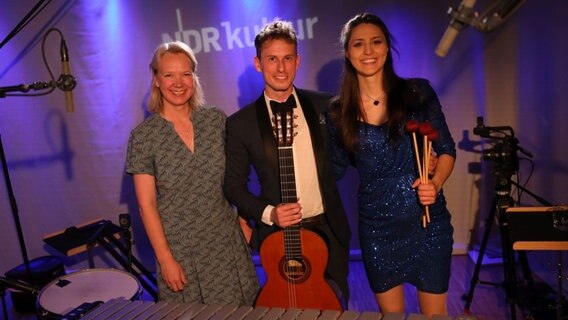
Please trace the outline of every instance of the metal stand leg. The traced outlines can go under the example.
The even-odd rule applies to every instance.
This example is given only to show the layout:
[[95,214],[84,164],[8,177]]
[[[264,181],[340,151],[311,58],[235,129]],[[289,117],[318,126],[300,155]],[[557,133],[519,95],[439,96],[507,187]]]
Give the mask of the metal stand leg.
[[3,315],[6,320],[8,319],[7,306],[5,298],[6,293],[6,289],[1,283],[0,286],[0,294],[2,301]]
[[514,253],[508,237],[508,231],[504,213],[501,211],[499,219],[503,261],[504,275],[504,287],[506,296],[506,300],[509,305],[511,318],[513,320],[517,319],[516,318],[517,290],[516,282],[517,284],[515,265]]
[[470,308],[476,286],[479,281],[479,274],[486,248],[491,228],[494,223],[494,218],[497,205],[497,200],[495,197],[492,202],[491,210],[486,220],[486,228],[482,240],[476,263],[472,277],[470,281],[469,291],[461,297],[466,301],[464,309],[466,313],[470,313]]
[[[516,320],[516,305],[518,304],[517,293],[517,282],[514,252],[509,240],[507,222],[505,219],[505,210],[513,205],[513,200],[508,196],[498,194],[492,201],[492,208],[486,222],[486,229],[482,241],[474,270],[470,283],[469,291],[462,296],[465,302],[464,312],[469,313],[472,300],[476,285],[480,283],[498,286],[500,285],[488,282],[483,282],[479,280],[479,275],[487,244],[492,225],[495,223],[495,215],[497,214],[497,222],[499,226],[502,249],[504,280],[502,284],[505,290],[506,300],[510,308],[511,320]],[[533,283],[532,276],[528,263],[525,252],[521,251],[519,255],[524,277],[531,287]]]
[[127,270],[132,273],[132,236],[130,230],[131,222],[130,217],[131,216],[127,213],[123,214],[119,214],[119,224],[122,230],[123,235],[125,239],[125,246],[128,264],[128,266]]
[[[97,234],[97,242],[107,250],[126,270],[130,269],[131,273],[139,280],[141,285],[145,288],[156,302],[158,297],[156,288],[157,288],[155,277],[145,268],[139,260],[132,256],[129,257],[130,261],[125,260],[123,256],[119,252],[127,254],[128,249],[107,230],[104,224],[101,233]],[[133,264],[140,272],[138,272],[131,268]],[[142,277],[141,272],[146,278]]]
[[557,255],[558,255],[557,261],[558,273],[558,282],[557,303],[556,307],[557,309],[557,320],[562,320],[564,319],[563,312],[563,304],[564,304],[562,284],[563,280],[562,267],[562,251],[558,251]]

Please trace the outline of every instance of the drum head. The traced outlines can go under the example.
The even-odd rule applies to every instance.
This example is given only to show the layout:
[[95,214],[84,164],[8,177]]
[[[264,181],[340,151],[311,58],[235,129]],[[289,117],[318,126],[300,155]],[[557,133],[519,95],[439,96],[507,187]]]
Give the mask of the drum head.
[[44,287],[39,294],[38,303],[40,309],[58,315],[64,315],[84,303],[106,302],[113,298],[121,298],[132,299],[137,297],[140,292],[140,286],[138,280],[131,274],[124,271],[113,269],[89,269],[69,274],[56,279]]

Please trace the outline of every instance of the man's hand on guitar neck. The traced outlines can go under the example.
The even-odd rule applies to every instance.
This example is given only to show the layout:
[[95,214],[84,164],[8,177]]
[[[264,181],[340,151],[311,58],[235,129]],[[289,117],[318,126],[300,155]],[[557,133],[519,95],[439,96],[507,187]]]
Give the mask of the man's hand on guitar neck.
[[283,228],[291,226],[300,222],[302,214],[301,211],[302,209],[300,203],[281,203],[272,209],[270,217],[270,220],[279,227]]

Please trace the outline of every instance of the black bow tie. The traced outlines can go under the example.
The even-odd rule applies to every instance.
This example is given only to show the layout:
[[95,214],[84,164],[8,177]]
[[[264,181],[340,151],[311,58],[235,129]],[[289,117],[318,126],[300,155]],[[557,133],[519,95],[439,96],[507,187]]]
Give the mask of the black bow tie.
[[284,102],[279,102],[272,100],[270,102],[271,109],[273,113],[285,113],[290,111],[296,106],[296,102],[294,96],[295,95],[290,95],[288,99]]

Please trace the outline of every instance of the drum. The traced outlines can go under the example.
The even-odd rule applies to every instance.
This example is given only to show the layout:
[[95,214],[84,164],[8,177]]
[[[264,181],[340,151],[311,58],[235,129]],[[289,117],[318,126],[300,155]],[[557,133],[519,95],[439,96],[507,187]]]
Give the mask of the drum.
[[[42,256],[29,261],[29,265],[33,281],[31,284],[39,290],[59,276],[65,275],[65,270],[63,262],[61,258],[54,256]],[[26,291],[10,288],[10,293],[14,309],[22,313],[36,312],[38,293]],[[5,273],[7,278],[12,278],[16,280],[22,280],[25,282],[29,282],[25,263],[18,266]]]
[[131,300],[139,299],[141,292],[141,288],[137,279],[131,274],[122,270],[97,268],[95,269],[88,269],[72,273],[58,278],[48,284],[41,290],[37,300],[37,309],[41,317],[45,319],[58,319],[82,305],[87,304],[103,303],[114,298],[125,298]]

